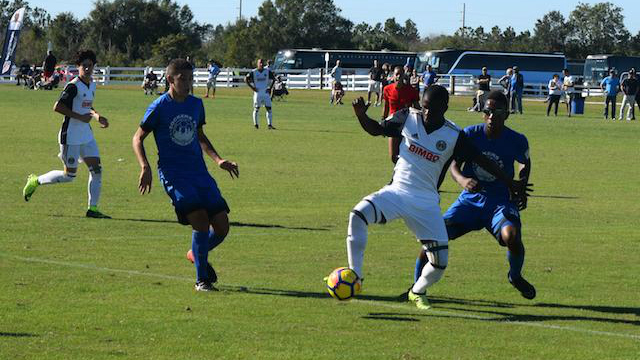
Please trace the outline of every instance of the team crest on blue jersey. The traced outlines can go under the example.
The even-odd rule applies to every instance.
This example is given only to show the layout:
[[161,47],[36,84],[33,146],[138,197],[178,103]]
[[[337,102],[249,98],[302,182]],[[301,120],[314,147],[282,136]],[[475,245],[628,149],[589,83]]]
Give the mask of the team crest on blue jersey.
[[[479,166],[473,161],[473,170],[479,180],[487,182],[492,182],[496,180],[494,176]],[[490,160],[498,165],[502,169],[504,169],[504,165],[500,157],[492,152],[488,151],[484,151],[483,154]]]
[[436,143],[436,148],[440,151],[444,151],[447,147],[446,141],[440,140]]
[[183,146],[189,145],[193,140],[195,135],[196,127],[195,122],[191,116],[184,114],[180,114],[175,117],[171,122],[169,126],[169,130],[172,141],[178,145]]

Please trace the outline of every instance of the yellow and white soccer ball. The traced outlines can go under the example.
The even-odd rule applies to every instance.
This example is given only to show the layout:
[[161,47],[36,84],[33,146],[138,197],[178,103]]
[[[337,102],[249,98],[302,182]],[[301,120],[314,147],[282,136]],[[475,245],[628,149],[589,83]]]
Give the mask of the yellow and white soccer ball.
[[341,267],[334,270],[327,278],[327,289],[330,295],[334,298],[342,301],[349,300],[361,292],[361,281],[356,273],[352,269],[345,267]]

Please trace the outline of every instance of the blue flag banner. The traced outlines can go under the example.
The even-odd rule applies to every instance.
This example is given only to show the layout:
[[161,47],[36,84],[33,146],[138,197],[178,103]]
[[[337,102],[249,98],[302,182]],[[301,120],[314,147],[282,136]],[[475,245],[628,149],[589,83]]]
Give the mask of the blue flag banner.
[[2,54],[0,75],[9,75],[13,65],[20,33],[23,23],[25,11],[25,8],[20,8],[11,16],[9,24],[7,28]]

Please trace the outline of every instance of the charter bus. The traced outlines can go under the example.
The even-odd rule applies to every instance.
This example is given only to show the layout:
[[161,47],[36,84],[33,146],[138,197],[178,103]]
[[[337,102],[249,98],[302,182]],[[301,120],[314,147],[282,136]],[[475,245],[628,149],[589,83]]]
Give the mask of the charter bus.
[[479,76],[482,68],[485,65],[493,79],[498,79],[504,75],[507,68],[517,66],[523,76],[526,83],[547,83],[555,73],[560,75],[567,64],[565,55],[561,53],[532,53],[465,50],[444,49],[418,53],[415,66],[419,73],[423,72],[428,64],[432,65],[433,70],[438,74],[467,75]]
[[608,74],[609,70],[613,69],[620,75],[632,68],[640,69],[640,57],[619,56],[613,55],[599,54],[601,55],[588,55],[585,61],[583,75],[584,77],[585,85],[591,87],[599,87],[601,82]]
[[277,52],[272,68],[275,70],[296,69],[304,69],[325,68],[326,64],[325,59],[325,54],[329,53],[329,59],[328,64],[329,68],[334,67],[337,59],[341,60],[341,67],[347,69],[370,69],[373,64],[373,60],[377,59],[380,66],[385,63],[402,66],[406,64],[413,65],[415,61],[417,53],[413,52],[387,51],[388,50],[376,51],[346,50],[303,49],[284,49]]

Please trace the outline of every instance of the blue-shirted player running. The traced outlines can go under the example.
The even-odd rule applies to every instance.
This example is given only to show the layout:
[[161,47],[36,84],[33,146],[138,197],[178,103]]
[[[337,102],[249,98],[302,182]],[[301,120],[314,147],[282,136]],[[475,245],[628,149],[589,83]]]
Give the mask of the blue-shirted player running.
[[192,248],[186,256],[195,263],[197,279],[195,286],[196,291],[208,291],[215,290],[213,284],[218,280],[214,269],[208,262],[208,253],[221,243],[229,232],[228,206],[221,194],[215,181],[208,172],[203,156],[203,150],[214,160],[221,169],[229,172],[232,178],[239,176],[237,164],[220,157],[203,131],[205,116],[202,100],[189,94],[193,79],[191,63],[183,59],[174,59],[169,64],[166,71],[167,79],[170,85],[169,91],[152,103],[148,108],[133,139],[133,147],[141,168],[139,180],[139,192],[143,194],[151,191],[152,173],[143,144],[145,138],[153,132],[158,151],[158,171],[160,180],[171,200],[180,223],[192,226]]
[[[521,239],[521,224],[519,212],[527,207],[527,196],[522,196],[516,201],[511,201],[509,189],[492,175],[471,162],[459,163],[454,160],[450,166],[452,178],[465,189],[443,216],[450,241],[472,231],[485,228],[494,236],[500,245],[507,247],[507,257],[510,267],[507,280],[527,299],[533,299],[536,295],[535,288],[523,278],[521,273],[525,256],[525,249]],[[508,117],[508,100],[501,91],[492,91],[488,96],[484,110],[484,123],[466,127],[464,131],[470,141],[487,157],[499,165],[508,176],[514,177],[514,162],[520,163],[519,178],[526,184],[529,178],[531,167],[528,142],[525,136],[505,126],[504,122]],[[416,274],[420,274],[428,260],[422,251],[416,263]]]

